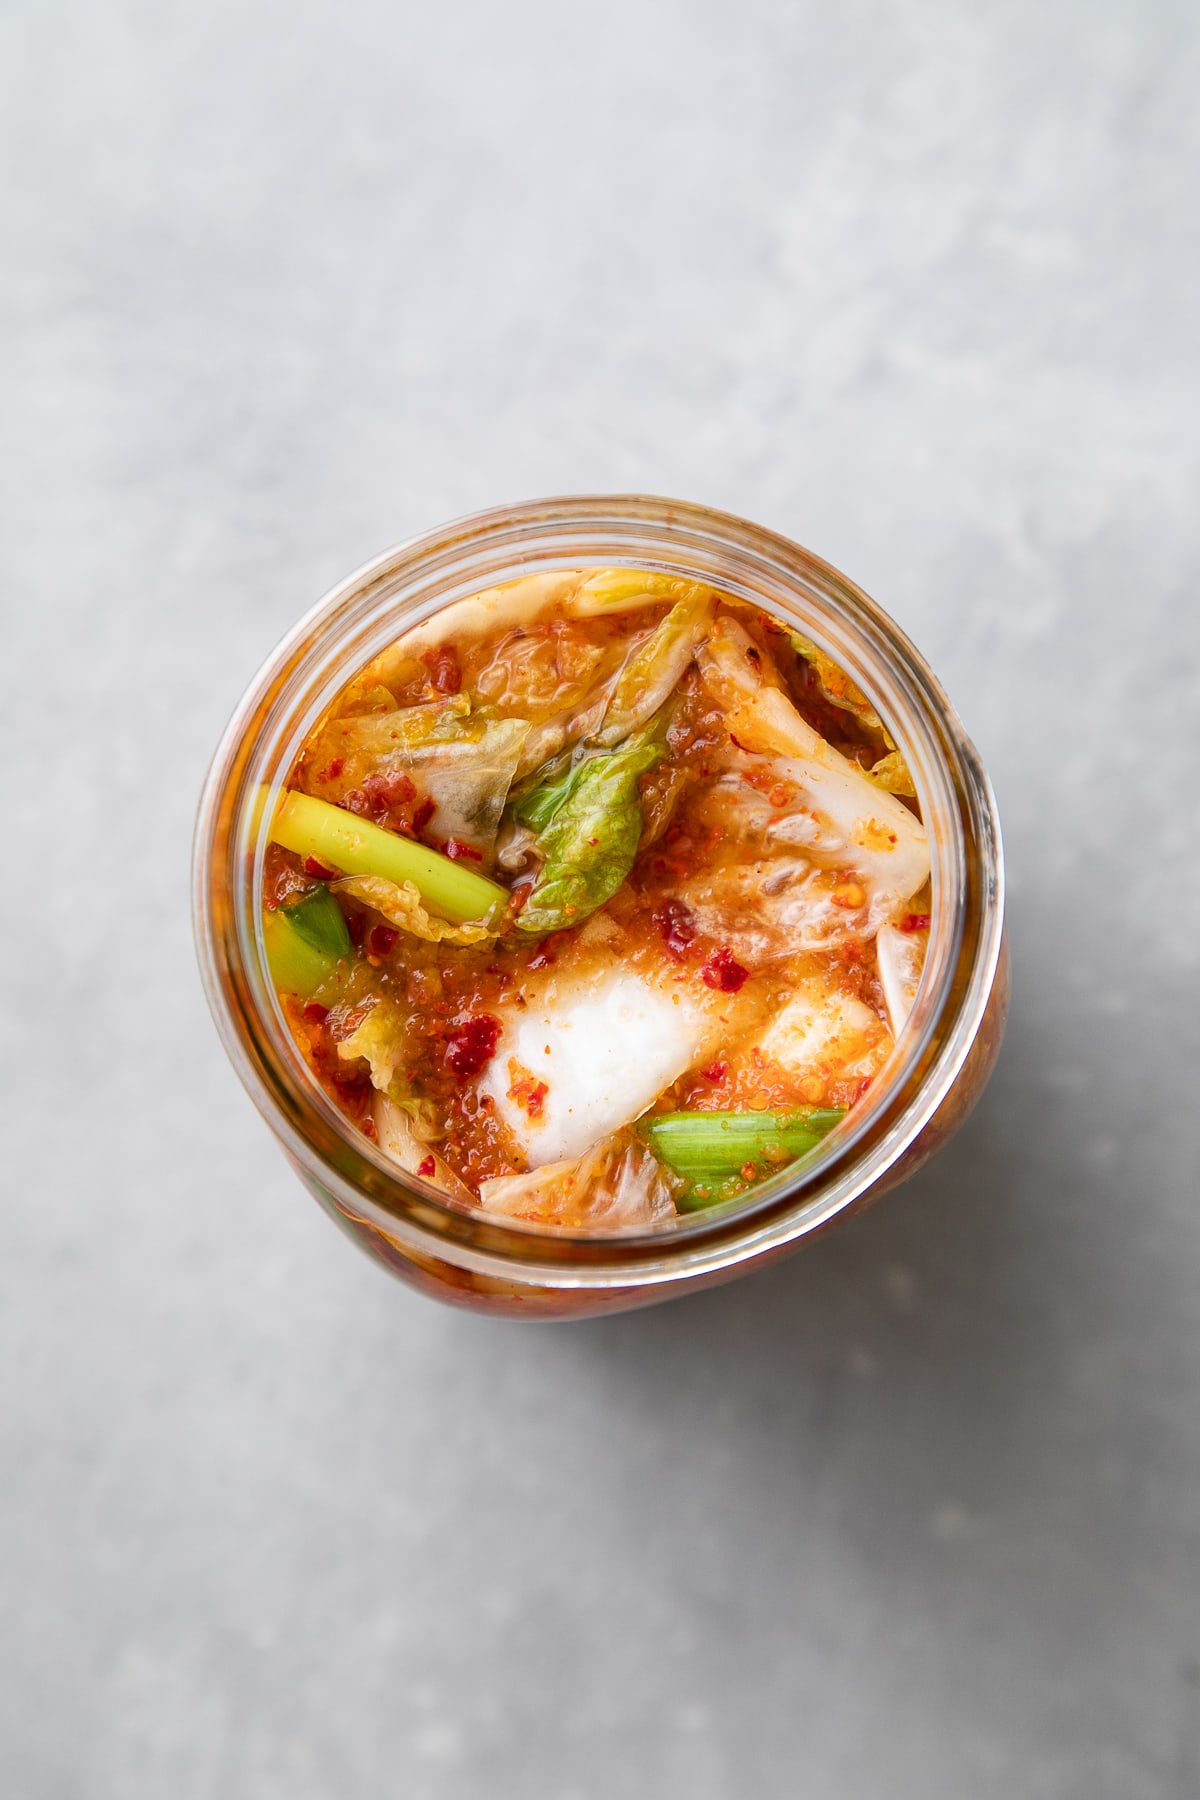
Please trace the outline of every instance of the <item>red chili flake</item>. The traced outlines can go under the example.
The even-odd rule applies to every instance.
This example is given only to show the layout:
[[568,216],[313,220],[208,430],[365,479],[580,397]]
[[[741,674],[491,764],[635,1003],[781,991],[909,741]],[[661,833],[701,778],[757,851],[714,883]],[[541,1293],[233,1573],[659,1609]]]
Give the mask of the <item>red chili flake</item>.
[[360,817],[370,817],[374,809],[373,805],[369,797],[360,789],[354,789],[346,792],[336,803],[340,808]]
[[696,937],[695,917],[683,902],[673,898],[667,900],[652,916],[653,922],[661,933],[669,953],[678,960],[682,960]]
[[728,1071],[728,1064],[723,1061],[716,1061],[701,1071],[702,1077],[715,1084],[723,1081]]
[[354,910],[344,912],[348,934],[352,942],[356,947],[362,944],[366,927],[366,917],[363,912]]
[[527,966],[533,970],[554,964],[560,952],[564,952],[574,941],[576,934],[576,928],[567,927],[542,939]]
[[362,784],[362,792],[372,804],[383,810],[389,810],[406,804],[415,798],[417,790],[409,775],[402,770],[378,771],[367,776]]
[[910,933],[929,928],[930,922],[930,915],[926,913],[907,913],[900,922],[900,928],[902,932]]
[[477,1074],[494,1055],[502,1027],[497,1019],[487,1014],[475,1014],[458,1023],[447,1035],[445,1061],[461,1083]]
[[419,833],[424,830],[433,817],[437,809],[436,802],[429,798],[425,798],[417,808],[413,815],[412,826],[414,832]]
[[542,1113],[548,1090],[547,1084],[527,1075],[515,1081],[508,1091],[508,1097],[524,1110],[530,1119],[537,1118]]
[[452,645],[425,652],[422,659],[430,670],[432,685],[442,695],[453,695],[460,691],[462,684],[461,672],[457,652]]
[[315,878],[323,880],[329,880],[334,878],[335,871],[327,867],[314,857],[309,856],[304,859],[303,866],[305,873]]
[[716,950],[701,970],[703,982],[710,988],[727,993],[736,993],[748,978],[749,972],[734,959],[728,947],[722,946]]
[[461,840],[451,837],[446,842],[444,854],[451,860],[455,861],[465,859],[482,863],[482,852],[475,847]]
[[366,947],[368,955],[383,959],[390,953],[399,936],[398,930],[387,925],[378,925],[372,927],[366,938]]
[[526,881],[515,884],[510,893],[509,910],[510,916],[515,918],[527,903],[536,885],[534,879],[530,878]]
[[432,1176],[436,1171],[436,1165],[435,1158],[431,1155],[427,1155],[418,1166],[417,1172],[419,1176],[426,1177]]
[[302,1017],[309,1022],[322,1025],[329,1016],[329,1009],[316,1002],[308,1002],[302,1010]]
[[748,1182],[753,1181],[757,1174],[757,1168],[755,1162],[749,1161],[741,1166],[740,1173],[741,1177]]
[[326,784],[340,777],[344,769],[344,758],[336,757],[322,770],[314,777],[319,784]]

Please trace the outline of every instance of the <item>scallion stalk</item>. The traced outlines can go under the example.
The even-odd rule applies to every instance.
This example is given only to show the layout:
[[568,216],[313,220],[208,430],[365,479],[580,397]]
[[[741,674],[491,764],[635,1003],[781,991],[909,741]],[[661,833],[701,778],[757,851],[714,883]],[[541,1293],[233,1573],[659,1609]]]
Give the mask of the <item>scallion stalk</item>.
[[682,1112],[652,1115],[642,1121],[638,1129],[656,1156],[688,1184],[679,1204],[686,1210],[698,1208],[731,1196],[725,1191],[732,1182],[742,1187],[814,1150],[824,1137],[845,1116],[843,1109],[802,1108],[783,1112]]
[[349,876],[380,876],[397,884],[414,883],[427,907],[456,922],[489,920],[508,899],[506,891],[486,877],[421,844],[375,825],[323,800],[296,792],[287,792],[276,812],[271,831],[272,839],[284,847]]
[[340,962],[353,956],[352,946],[343,913],[327,887],[319,883],[298,898],[264,913],[263,926],[266,953],[273,983],[278,990],[308,997],[334,975]]

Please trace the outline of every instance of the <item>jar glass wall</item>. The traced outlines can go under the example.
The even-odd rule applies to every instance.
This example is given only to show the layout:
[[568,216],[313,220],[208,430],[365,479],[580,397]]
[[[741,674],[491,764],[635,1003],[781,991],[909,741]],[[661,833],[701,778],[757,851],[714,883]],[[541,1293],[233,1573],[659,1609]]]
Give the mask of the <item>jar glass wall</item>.
[[[218,748],[202,799],[196,837],[194,902],[197,943],[208,999],[230,1059],[303,1180],[344,1230],[390,1270],[439,1297],[485,1310],[527,1316],[575,1316],[645,1303],[742,1272],[793,1249],[908,1174],[957,1127],[982,1089],[998,1050],[1007,995],[1000,836],[987,777],[949,702],[922,657],[886,614],[840,574],[795,544],[748,522],[700,507],[643,496],[557,498],[473,515],[387,552],[336,588],[285,639],[253,682]],[[925,972],[913,1012],[881,1076],[816,1159],[785,1169],[735,1203],[681,1216],[642,1235],[600,1236],[514,1224],[449,1207],[429,1185],[405,1174],[351,1124],[312,1078],[286,1026],[265,965],[259,892],[274,805],[308,731],[358,669],[409,627],[478,590],[537,572],[620,565],[699,579],[767,610],[814,641],[863,689],[893,732],[913,776],[931,845],[933,909]]]

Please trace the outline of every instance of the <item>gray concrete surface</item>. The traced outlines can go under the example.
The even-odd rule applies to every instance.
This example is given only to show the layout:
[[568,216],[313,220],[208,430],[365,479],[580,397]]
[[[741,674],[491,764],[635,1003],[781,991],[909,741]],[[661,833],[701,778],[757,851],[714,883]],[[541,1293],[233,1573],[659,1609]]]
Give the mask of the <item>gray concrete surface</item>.
[[[0,1792],[14,1800],[425,1800],[658,1795],[690,1800],[1192,1800],[1200,1791],[1200,1184],[1197,1179],[1198,418],[1196,12],[1167,0],[553,6],[12,2],[0,17],[0,461],[5,658],[4,1205],[0,1220]],[[714,501],[784,529],[846,568],[898,615],[939,667],[995,776],[1011,854],[1015,1016],[994,1086],[954,1148],[887,1205],[772,1275],[641,1316],[557,1332],[471,1320],[409,1295],[355,1255],[298,1188],[221,1057],[192,968],[185,880],[192,810],[207,756],[245,680],[297,613],[366,555],[439,519],[511,497],[634,487]]]

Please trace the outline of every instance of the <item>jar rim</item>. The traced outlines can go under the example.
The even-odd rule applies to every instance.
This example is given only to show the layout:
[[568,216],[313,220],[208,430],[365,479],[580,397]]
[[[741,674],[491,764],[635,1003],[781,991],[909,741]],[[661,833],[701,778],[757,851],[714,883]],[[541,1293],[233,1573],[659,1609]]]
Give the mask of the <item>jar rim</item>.
[[[386,550],[336,585],[286,634],[250,683],[217,747],[199,804],[193,860],[193,915],[202,979],[219,1034],[241,1080],[291,1157],[343,1209],[366,1220],[418,1259],[448,1261],[479,1276],[587,1287],[644,1285],[677,1279],[682,1257],[690,1274],[718,1271],[810,1235],[865,1198],[924,1128],[953,1084],[975,1039],[1000,957],[1003,916],[1003,855],[994,799],[980,759],[925,658],[881,607],[832,566],[790,540],[732,514],[686,502],[645,495],[570,495],[493,508],[458,519]],[[797,623],[845,669],[878,707],[910,763],[934,854],[933,916],[926,976],[910,1018],[874,1091],[810,1162],[792,1165],[739,1200],[635,1232],[588,1234],[527,1225],[456,1209],[419,1178],[404,1175],[344,1117],[316,1082],[291,1038],[265,970],[259,898],[270,814],[302,740],[322,709],[379,647],[459,598],[522,575],[588,566],[629,566],[699,577]]]

